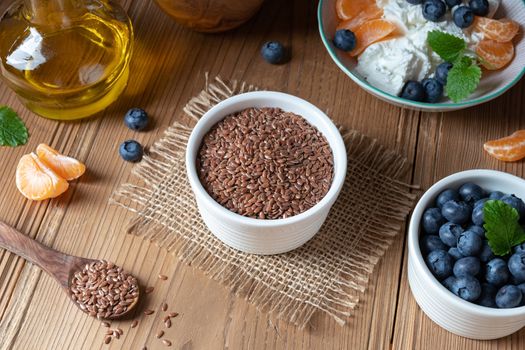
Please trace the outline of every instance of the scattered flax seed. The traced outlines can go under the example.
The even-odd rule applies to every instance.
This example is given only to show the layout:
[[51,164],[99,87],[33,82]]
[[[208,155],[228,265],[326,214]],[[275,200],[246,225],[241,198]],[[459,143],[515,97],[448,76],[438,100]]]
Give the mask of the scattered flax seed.
[[110,327],[110,323],[105,321],[101,323],[103,327],[108,328]]
[[147,287],[145,290],[145,293],[148,294],[154,291],[154,287],[153,286],[149,286],[151,287]]
[[164,281],[168,279],[169,278],[165,275],[159,274],[159,279],[164,280]]
[[171,316],[167,315],[163,318],[163,322],[167,322],[170,318],[170,317]]
[[148,346],[145,346],[141,349],[144,350],[148,350],[147,347]]
[[170,328],[172,324],[171,321],[171,319],[169,319],[165,321],[165,326],[166,328]]
[[164,332],[165,331],[161,330],[157,332],[156,337],[157,338],[159,339],[162,338],[163,334],[164,336]]
[[138,320],[134,320],[131,325],[131,328],[135,328],[138,324]]
[[123,335],[123,330],[120,328],[116,328],[117,332],[121,335]]
[[168,339],[163,339],[162,341],[164,345],[167,345],[165,346],[170,347],[172,345],[171,341],[167,340]]
[[168,307],[167,302],[166,304],[165,302],[161,304],[161,307],[162,311],[165,311],[163,312],[167,311]]
[[106,331],[106,335],[113,335],[113,330],[110,329]]
[[119,335],[118,331],[114,330],[113,332],[113,336],[117,339],[121,338],[120,337],[120,333]]
[[112,337],[108,335],[109,336],[106,336],[104,340],[104,344],[109,344],[111,342],[112,338]]
[[150,315],[154,313],[156,311],[149,309],[148,309],[144,311],[145,316],[146,315]]
[[169,312],[169,317],[174,318],[178,316],[180,314],[176,312],[171,312],[170,314]]

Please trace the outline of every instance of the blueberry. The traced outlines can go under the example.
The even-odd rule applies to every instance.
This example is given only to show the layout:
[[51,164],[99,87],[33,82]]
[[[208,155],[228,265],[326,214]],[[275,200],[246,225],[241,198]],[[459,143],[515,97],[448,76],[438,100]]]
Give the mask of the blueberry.
[[476,208],[478,206],[483,205],[490,199],[487,197],[485,198],[483,198],[479,200],[474,203],[473,207]]
[[432,251],[439,250],[447,250],[448,248],[441,240],[438,236],[434,235],[426,235],[422,237],[421,242],[422,251],[425,253],[428,253]]
[[479,254],[479,259],[483,262],[485,263],[495,258],[495,256],[492,250],[488,244],[488,242],[487,240],[483,240],[483,243],[481,251]]
[[496,303],[499,308],[513,308],[519,306],[522,300],[523,296],[521,290],[517,286],[511,285],[506,285],[499,289],[495,299]]
[[463,299],[467,301],[473,302],[479,298],[481,294],[481,286],[479,281],[475,277],[469,276],[465,276],[456,278],[452,285],[451,292]]
[[420,102],[424,101],[425,97],[425,90],[421,83],[420,83],[416,81],[408,81],[404,86],[401,92],[400,97],[410,100]]
[[443,85],[436,79],[433,78],[423,79],[422,84],[425,90],[425,93],[426,97],[425,101],[431,103],[439,103],[443,96]]
[[481,290],[482,288],[481,294],[478,300],[476,301],[479,305],[487,307],[496,308],[497,306],[495,302],[495,297],[498,291],[498,288],[488,283],[482,283],[481,286]]
[[469,2],[469,6],[473,13],[478,16],[487,16],[489,12],[489,4],[488,0],[470,0]]
[[445,190],[439,194],[436,200],[436,206],[441,209],[444,204],[449,201],[452,200],[460,201],[460,199],[459,195],[457,191],[453,189],[447,189]]
[[423,17],[430,21],[436,22],[440,20],[444,16],[446,12],[446,6],[444,2],[440,0],[425,0],[422,6]]
[[514,253],[523,252],[525,252],[525,242],[522,243],[514,247],[513,250]]
[[457,247],[451,247],[448,251],[448,253],[455,259],[453,260],[458,260],[464,257],[459,251]]
[[525,283],[523,283],[516,286],[520,289],[520,290],[522,294],[522,301],[520,305],[520,306],[524,306],[525,304]]
[[470,204],[474,204],[476,202],[480,200],[484,197],[484,193],[483,189],[479,186],[473,183],[466,183],[460,187],[458,192],[463,200],[464,201]]
[[442,285],[446,287],[449,290],[451,290],[454,283],[456,279],[457,278],[453,276],[449,276],[449,277],[444,280],[443,279]]
[[445,0],[445,2],[449,8],[452,8],[460,4],[461,4],[462,0]]
[[506,262],[500,258],[496,258],[491,260],[486,264],[485,279],[487,282],[496,286],[501,286],[507,283],[510,277],[510,273]]
[[337,30],[333,41],[335,46],[336,47],[341,50],[346,51],[346,52],[351,51],[355,48],[356,44],[356,38],[355,34],[351,31],[347,29],[339,29],[341,30]]
[[525,204],[522,199],[518,198],[514,194],[510,195],[507,195],[503,196],[500,200],[517,210],[521,220],[523,217],[525,220]]
[[143,130],[147,127],[149,120],[148,115],[143,109],[137,108],[132,108],[125,114],[124,119],[126,126],[130,129],[138,131]]
[[453,19],[455,24],[460,28],[467,28],[471,26],[474,20],[475,16],[473,12],[469,7],[465,6],[459,6],[453,13]]
[[483,204],[481,205],[475,206],[473,212],[472,210],[472,214],[471,219],[474,224],[480,226],[484,224],[484,206]]
[[436,234],[439,232],[439,228],[446,222],[441,213],[440,209],[436,208],[429,208],[424,212],[422,222],[423,227],[426,233],[431,234]]
[[426,259],[427,265],[432,273],[440,280],[444,279],[452,274],[454,261],[452,257],[444,250],[436,250],[429,253]]
[[141,160],[143,155],[143,149],[141,145],[141,144],[134,140],[127,140],[122,143],[119,148],[119,152],[122,158],[127,161],[133,162],[137,162]]
[[453,272],[455,277],[460,277],[468,275],[471,276],[475,276],[479,273],[481,268],[481,264],[479,259],[475,257],[465,257],[456,261],[453,267]]
[[407,0],[407,2],[413,5],[418,5],[422,3],[424,1],[422,0]]
[[499,191],[494,191],[490,193],[489,198],[491,200],[499,200],[505,196],[505,194]]
[[508,267],[510,272],[515,279],[518,283],[522,283],[525,282],[525,252],[519,252],[514,254],[510,257],[510,258],[508,262]]
[[441,211],[442,216],[447,220],[454,223],[462,225],[468,222],[471,216],[471,207],[464,202],[458,202],[453,200],[445,203],[442,208]]
[[446,62],[444,62],[437,66],[435,74],[435,78],[444,86],[446,86],[447,82],[448,75],[450,70],[453,66],[452,63]]
[[465,256],[475,256],[479,254],[482,248],[482,240],[476,233],[469,231],[465,231],[459,236],[458,240],[457,247],[461,254]]
[[463,231],[462,227],[456,224],[450,222],[445,224],[440,228],[439,232],[439,236],[440,238],[443,242],[444,243],[450,247],[456,247],[457,243],[457,241],[459,237]]
[[480,238],[485,239],[485,231],[483,227],[475,225],[472,225],[467,228],[468,231],[471,231],[477,234]]
[[[281,43],[273,41],[269,41],[271,42],[266,42],[263,46],[261,50],[261,54],[265,60],[269,63],[274,64],[278,64],[284,62],[286,54],[286,51],[284,47]],[[337,46],[335,42],[338,37],[337,32],[333,43]]]

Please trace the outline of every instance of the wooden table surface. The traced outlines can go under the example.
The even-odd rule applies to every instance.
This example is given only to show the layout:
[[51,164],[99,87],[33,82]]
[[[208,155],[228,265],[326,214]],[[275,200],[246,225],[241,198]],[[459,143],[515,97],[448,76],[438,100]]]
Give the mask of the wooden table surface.
[[[525,330],[503,339],[484,342],[464,339],[444,331],[423,314],[415,303],[407,284],[405,232],[401,233],[376,270],[369,287],[351,321],[343,328],[325,315],[316,315],[306,330],[299,330],[256,311],[254,306],[234,296],[228,290],[154,245],[124,233],[132,214],[108,203],[111,192],[129,179],[132,165],[119,159],[118,146],[124,139],[135,138],[145,145],[151,145],[171,123],[182,118],[181,109],[189,99],[203,88],[205,72],[297,95],[314,103],[346,127],[358,129],[404,155],[413,163],[413,170],[405,179],[426,188],[439,179],[456,171],[475,168],[498,169],[521,176],[525,175],[524,162],[509,164],[497,162],[482,152],[482,143],[525,127],[525,80],[497,100],[479,107],[452,113],[422,113],[393,107],[365,93],[337,68],[324,49],[318,34],[315,1],[290,1],[268,0],[255,18],[238,30],[222,35],[201,35],[178,26],[157,8],[152,1],[125,0],[123,4],[132,18],[136,32],[136,43],[129,86],[121,99],[96,118],[72,123],[61,123],[38,117],[25,109],[5,85],[0,84],[0,104],[10,105],[20,112],[32,135],[26,147],[0,149],[0,177],[1,185],[0,218],[40,241],[67,253],[113,260],[138,276],[145,284],[157,286],[149,302],[153,307],[166,300],[171,309],[180,313],[165,336],[172,341],[175,349],[428,349],[525,349]],[[99,323],[76,309],[52,279],[35,267],[0,249],[0,349],[91,349],[108,348],[102,343],[105,330]],[[20,157],[33,150],[42,141],[85,162],[89,170],[66,194],[55,200],[38,203],[25,200],[15,188],[15,167]],[[109,345],[115,349],[165,348],[154,335],[162,324],[162,317],[158,313],[141,319],[138,328],[130,329],[130,321],[118,323],[125,335]],[[263,62],[258,53],[262,43],[273,38],[292,47],[292,61],[286,65],[272,66]],[[122,117],[126,110],[136,106],[144,107],[154,118],[154,130],[135,134],[124,126]],[[170,276],[167,282],[157,281],[159,272]]]

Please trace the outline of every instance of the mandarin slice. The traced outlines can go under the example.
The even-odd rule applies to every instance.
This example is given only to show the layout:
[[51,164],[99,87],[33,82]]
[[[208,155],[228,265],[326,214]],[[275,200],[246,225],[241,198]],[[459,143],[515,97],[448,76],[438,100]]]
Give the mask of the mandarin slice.
[[501,43],[491,40],[482,40],[478,45],[476,49],[476,53],[480,58],[480,62],[486,69],[491,70],[497,70],[502,68],[505,66],[513,59],[515,50],[514,46],[511,42]]
[[484,144],[484,148],[487,153],[499,160],[510,162],[520,160],[525,158],[525,130],[519,130],[509,136],[500,139],[489,141]]
[[338,17],[342,20],[348,20],[353,18],[359,14],[363,10],[372,5],[376,5],[374,1],[366,0],[336,0],[336,10]]
[[57,151],[49,146],[45,144],[39,144],[36,151],[39,158],[50,168],[61,177],[69,181],[73,180],[83,175],[86,169],[85,165],[76,159],[71,157],[66,156],[61,154]]
[[385,38],[395,31],[397,29],[395,25],[388,21],[381,19],[376,19],[367,22],[359,26],[354,32],[356,39],[356,47],[349,53],[352,57],[358,55],[368,47],[368,46]]
[[511,20],[505,19],[501,20],[497,20],[485,17],[476,17],[474,24],[474,30],[483,34],[485,39],[493,40],[499,42],[510,42],[518,34],[519,30],[519,24]]
[[68,182],[63,178],[58,175],[51,169],[47,165],[43,163],[35,153],[31,153],[23,156],[20,160],[16,170],[16,185],[20,192],[27,198],[31,200],[43,200],[57,197],[66,191],[69,186]]
[[340,22],[338,26],[337,25],[337,30],[343,29],[347,29],[353,31],[354,31],[360,26],[366,22],[370,20],[377,19],[381,18],[383,14],[383,10],[378,7],[374,3],[360,12],[354,17],[350,19]]

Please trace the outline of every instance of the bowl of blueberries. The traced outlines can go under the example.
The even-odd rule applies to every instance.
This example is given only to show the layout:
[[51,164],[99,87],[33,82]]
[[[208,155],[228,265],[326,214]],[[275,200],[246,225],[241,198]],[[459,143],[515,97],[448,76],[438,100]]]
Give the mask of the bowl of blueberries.
[[525,326],[525,204],[521,198],[525,198],[525,180],[506,173],[490,170],[468,170],[451,175],[434,184],[421,198],[415,208],[410,221],[408,237],[409,246],[408,277],[411,290],[421,309],[436,323],[447,330],[458,335],[474,339],[494,339],[510,335]]

